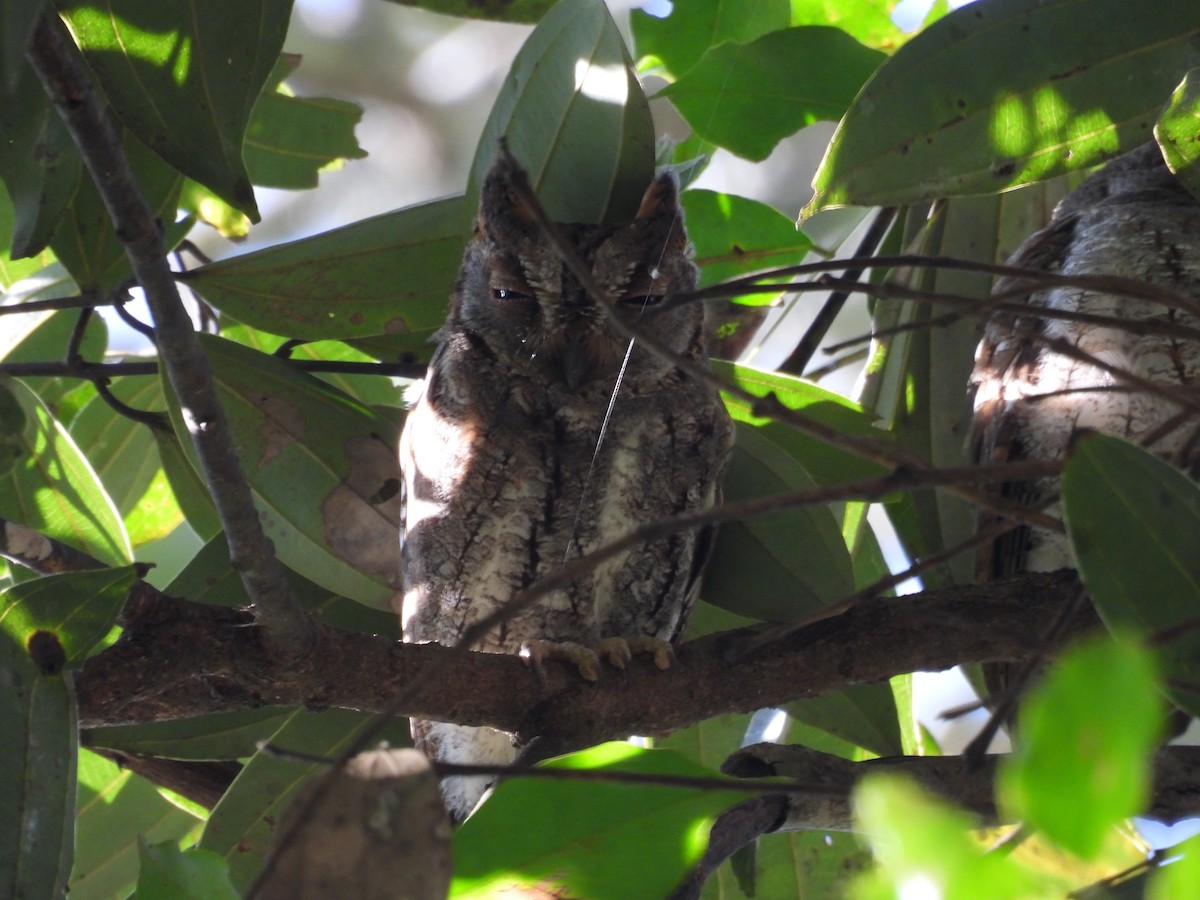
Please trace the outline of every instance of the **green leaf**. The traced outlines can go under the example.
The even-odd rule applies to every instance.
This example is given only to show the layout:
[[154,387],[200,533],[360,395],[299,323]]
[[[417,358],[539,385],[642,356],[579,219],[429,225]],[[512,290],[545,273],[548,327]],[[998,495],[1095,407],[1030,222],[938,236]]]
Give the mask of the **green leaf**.
[[1200,198],[1200,85],[1200,68],[1191,69],[1172,94],[1170,101],[1162,112],[1155,127],[1155,134],[1168,166],[1195,197]]
[[[500,783],[491,798],[455,833],[453,899],[494,896],[505,889],[522,885],[596,899],[666,896],[703,853],[713,818],[725,808],[748,797],[731,779],[729,792],[616,783],[554,782],[518,778]],[[623,743],[611,743],[544,763],[545,768],[598,770],[656,775],[719,776],[669,751],[642,750]]]
[[109,726],[89,729],[86,733],[87,746],[119,750],[144,755],[186,760],[228,760],[252,756],[256,752],[258,742],[266,740],[277,731],[296,710],[290,708],[275,706],[216,713],[200,716],[130,725]]
[[765,160],[781,139],[818,120],[838,120],[865,82],[885,58],[882,53],[862,45],[839,29],[823,27],[798,27],[772,32],[747,43],[726,43],[710,49],[694,67],[662,91],[701,137],[749,160]]
[[[62,897],[71,865],[74,833],[71,816],[76,770],[77,726],[73,693],[66,674],[47,674],[45,652],[31,654],[25,643],[4,632],[0,636],[0,678],[4,679],[0,695],[0,754],[4,762],[0,775],[0,801],[6,813],[0,817],[0,895],[7,897]],[[4,603],[9,592],[0,595]]]
[[517,23],[534,23],[540,20],[553,5],[555,0],[389,0],[400,5],[417,7],[451,16],[492,20]]
[[797,229],[791,220],[768,205],[739,196],[694,189],[682,194],[689,232],[696,249],[695,261],[701,268],[699,287],[704,287],[759,270],[798,264],[813,246],[807,235]]
[[170,487],[172,495],[192,531],[202,540],[209,539],[221,531],[221,524],[207,486],[200,475],[191,463],[178,435],[173,431],[169,433],[154,431],[153,436],[162,468],[162,473]]
[[318,172],[342,160],[363,158],[368,154],[358,146],[353,129],[362,116],[362,108],[354,103],[323,97],[298,97],[276,92],[262,94],[255,108],[246,135],[244,151],[246,166],[253,184],[288,189],[312,188],[318,184]]
[[[119,413],[100,396],[86,403],[72,422],[69,431],[78,445],[84,448],[98,476],[107,489],[124,521],[133,545],[139,546],[169,534],[183,519],[182,512],[172,496],[168,482],[163,473],[155,436],[152,429]],[[163,412],[165,408],[160,379],[151,377],[116,378],[109,387],[114,396],[135,409],[150,412]]]
[[1021,737],[1012,754],[1002,759],[997,776],[997,797],[1005,811],[1084,859],[1094,859],[1103,847],[1107,833],[1121,821],[1142,811],[1150,796],[1153,751],[1162,734],[1166,713],[1157,694],[1156,673],[1151,653],[1131,643],[1116,643],[1104,637],[1074,648],[1055,665],[1046,679],[1031,691],[1020,713]]
[[54,262],[53,252],[45,248],[34,256],[21,259],[14,259],[9,249],[14,242],[16,224],[16,213],[12,203],[2,182],[0,182],[0,290],[6,289],[23,279],[44,269]]
[[75,822],[77,845],[70,886],[71,900],[107,900],[114,897],[127,897],[133,888],[138,874],[138,839],[155,844],[169,840],[189,845],[198,830],[199,820],[163,797],[150,782],[85,749],[80,752],[78,793]]
[[139,839],[139,853],[140,871],[134,900],[237,900],[240,896],[230,883],[227,863],[212,851],[196,849],[181,851],[172,841],[151,845]]
[[1164,865],[1153,873],[1145,896],[1147,900],[1170,900],[1188,895],[1200,881],[1200,835],[1195,835],[1180,844],[1167,850],[1163,855],[1169,859],[1173,857],[1181,857]]
[[47,4],[47,0],[26,0],[26,2],[4,4],[0,9],[0,88],[11,87],[20,76],[20,72],[25,66],[25,53],[35,25]]
[[[223,534],[218,534],[201,549],[165,589],[168,594],[195,602],[231,608],[245,608],[250,602],[240,577],[229,564],[230,554]],[[386,635],[398,640],[400,636],[398,616],[391,610],[373,609],[317,585],[292,572],[287,576],[295,598],[310,613],[330,626],[364,633]]]
[[893,51],[907,40],[907,36],[892,19],[893,10],[899,4],[897,0],[791,0],[792,25],[826,25],[839,28],[866,45],[886,51]]
[[357,222],[319,235],[206,265],[187,273],[182,279],[206,300],[239,321],[283,336],[314,340],[381,335],[403,336],[405,345],[428,354],[427,341],[444,322],[449,298],[463,254],[465,207],[462,197],[452,197]]
[[522,163],[549,216],[558,222],[630,222],[654,173],[654,129],[648,106],[618,28],[602,0],[560,0],[533,31],[516,56],[490,114],[475,152],[467,193],[473,215],[481,184],[497,153],[501,138],[507,138],[511,152]]
[[1196,686],[1200,684],[1200,631],[1194,626],[1200,614],[1200,488],[1180,471],[1133,444],[1109,435],[1089,432],[1075,441],[1063,475],[1063,514],[1072,551],[1083,580],[1102,619],[1110,630],[1128,632],[1146,641],[1166,632],[1171,639],[1157,644],[1166,678],[1180,687],[1167,690],[1172,700],[1195,715],[1200,715]]
[[[22,53],[16,57],[20,64],[15,79],[0,92],[0,177],[5,183],[14,213],[11,238],[11,257],[20,258],[38,254],[47,246],[80,183],[82,159],[58,113],[53,107],[38,77],[25,61]],[[32,6],[27,3],[3,4],[4,11]]]
[[678,76],[689,70],[710,47],[729,41],[746,43],[768,32],[786,28],[789,24],[789,5],[787,0],[767,0],[750,4],[736,0],[691,0],[691,2],[673,4],[669,17],[658,17],[641,10],[633,10],[629,16],[638,60],[651,56],[671,74]]
[[[274,543],[281,562],[330,591],[385,610],[397,588],[399,564],[399,474],[391,425],[365,406],[316,379],[296,371],[285,362],[211,335],[199,335],[211,364],[218,397],[225,411],[236,450],[256,501],[264,529]],[[188,455],[194,460],[194,451],[175,399],[169,401],[172,420]]]
[[[124,248],[114,229],[109,212],[90,177],[81,180],[73,199],[50,242],[51,248],[81,289],[110,289],[132,277],[132,270]],[[155,219],[165,224],[165,239],[169,248],[175,245],[191,226],[187,223],[174,224],[182,176],[129,131],[123,129],[121,133],[122,150],[128,160],[138,186]]]
[[[903,753],[896,703],[891,687],[887,684],[853,685],[841,690],[812,698],[789,702],[784,708],[794,719],[810,727],[816,728],[872,755],[885,756],[897,756]],[[862,758],[861,754],[855,754],[855,758]]]
[[[74,310],[6,314],[0,333],[0,358],[9,363],[34,362],[65,358],[82,312]],[[72,400],[83,394],[94,395],[94,389],[89,386],[81,388],[79,379],[53,376],[23,378],[22,381],[61,422],[69,421],[75,406]],[[5,297],[16,305],[26,301],[69,296],[75,289],[58,263],[16,285]],[[107,346],[107,329],[104,321],[99,315],[90,315],[83,337],[75,349],[84,360],[99,360]]]
[[252,110],[282,48],[291,10],[291,0],[248,0],[231,5],[169,0],[147,3],[136,0],[78,0],[58,7],[119,118],[175,169],[205,185],[256,222],[259,216],[242,156],[243,141]]
[[[229,863],[231,882],[243,893],[257,873],[270,846],[276,825],[295,794],[309,778],[325,770],[326,766],[268,753],[259,752],[251,759],[213,810],[199,845],[220,855]],[[298,711],[272,736],[270,742],[273,747],[326,759],[334,758],[357,740],[363,730],[374,725],[378,718],[373,715],[337,709],[320,712]],[[378,739],[388,741],[393,747],[410,745],[407,722],[401,721],[390,725]]]
[[841,122],[814,181],[817,194],[801,215],[840,205],[893,205],[952,195],[990,193],[1092,166],[1145,141],[1162,105],[1185,71],[1200,64],[1200,6],[1189,0],[1164,0],[1135,10],[1124,0],[995,0],[958,9],[931,25],[899,50],[866,85]]
[[131,560],[131,548],[119,515],[92,468],[70,436],[24,384],[13,379],[6,382],[24,412],[25,429],[21,436],[20,459],[0,481],[0,515],[85,552],[103,564],[120,566]]
[[38,641],[55,656],[57,668],[74,668],[80,666],[91,651],[113,628],[124,605],[130,589],[138,576],[134,566],[58,574],[15,585],[0,595],[0,630],[18,645],[32,650]]

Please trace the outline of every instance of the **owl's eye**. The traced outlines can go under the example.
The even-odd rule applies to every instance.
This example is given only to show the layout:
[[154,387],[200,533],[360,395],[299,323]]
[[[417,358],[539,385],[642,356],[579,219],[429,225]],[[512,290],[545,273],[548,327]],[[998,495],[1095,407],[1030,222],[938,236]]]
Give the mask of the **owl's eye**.
[[663,295],[643,294],[624,297],[621,302],[626,305],[641,308],[651,307],[656,305],[664,299]]
[[529,294],[507,289],[492,289],[493,298],[498,301],[511,302],[532,301],[534,298]]

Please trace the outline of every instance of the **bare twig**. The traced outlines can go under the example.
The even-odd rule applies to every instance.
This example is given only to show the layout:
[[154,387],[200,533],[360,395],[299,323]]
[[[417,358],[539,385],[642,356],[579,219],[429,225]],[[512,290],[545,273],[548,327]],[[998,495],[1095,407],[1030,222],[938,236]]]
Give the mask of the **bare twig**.
[[311,652],[316,637],[312,622],[293,597],[271,543],[264,534],[213,387],[209,367],[176,288],[157,221],[140,192],[114,130],[94,92],[87,71],[66,46],[47,13],[40,16],[27,54],[77,146],[110,216],[153,314],[161,360],[187,419],[203,470],[229,542],[232,564],[239,573],[253,603],[267,648],[281,659],[301,660]]

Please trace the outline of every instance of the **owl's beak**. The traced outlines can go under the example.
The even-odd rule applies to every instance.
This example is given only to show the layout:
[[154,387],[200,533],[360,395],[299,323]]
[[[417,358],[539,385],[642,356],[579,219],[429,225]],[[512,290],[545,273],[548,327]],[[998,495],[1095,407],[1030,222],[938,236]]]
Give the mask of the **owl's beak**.
[[569,339],[559,356],[559,362],[564,381],[569,390],[573,392],[579,388],[588,378],[593,367],[593,357],[583,340],[576,336]]

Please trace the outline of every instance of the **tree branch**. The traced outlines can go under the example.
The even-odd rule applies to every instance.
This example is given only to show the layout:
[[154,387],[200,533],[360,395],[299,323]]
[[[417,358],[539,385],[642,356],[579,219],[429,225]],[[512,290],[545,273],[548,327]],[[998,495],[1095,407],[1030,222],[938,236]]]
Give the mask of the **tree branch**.
[[[815,623],[771,645],[747,654],[743,650],[770,625],[703,637],[680,646],[677,665],[665,673],[638,658],[624,672],[607,668],[599,685],[584,683],[570,666],[547,662],[540,675],[509,654],[462,653],[394,712],[469,725],[491,725],[514,733],[522,743],[536,736],[562,736],[569,745],[584,746],[632,734],[669,732],[719,714],[751,711],[861,683],[878,682],[902,672],[945,669],[965,661],[1009,661],[1021,659],[1067,603],[1077,583],[1072,572],[1026,575],[1011,581],[862,602],[842,615]],[[399,691],[453,650],[433,644],[415,645],[319,626],[312,667],[298,672],[279,666],[265,652],[245,613],[168,598],[144,583],[136,584],[126,608],[122,639],[87,661],[75,681],[82,727],[144,722],[275,704],[314,708],[336,707],[378,712],[387,709]],[[1074,623],[1064,638],[1098,625],[1090,612]]]
[[153,315],[160,358],[189,425],[203,472],[227,536],[233,564],[252,599],[270,651],[280,659],[300,661],[314,648],[315,634],[313,623],[293,597],[271,543],[263,531],[212,382],[210,368],[179,295],[167,261],[159,225],[141,193],[114,130],[94,92],[84,66],[67,47],[48,14],[40,16],[27,55],[81,153],[121,241]]

